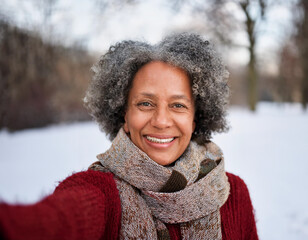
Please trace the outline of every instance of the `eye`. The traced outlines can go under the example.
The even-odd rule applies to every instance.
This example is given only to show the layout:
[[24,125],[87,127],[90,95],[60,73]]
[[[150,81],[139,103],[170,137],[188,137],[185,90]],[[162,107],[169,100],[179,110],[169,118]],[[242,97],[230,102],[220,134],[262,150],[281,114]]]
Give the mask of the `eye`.
[[179,103],[175,103],[174,105],[173,103],[173,108],[188,108],[184,105]]
[[137,106],[150,106],[150,103],[148,102],[142,102],[137,104],[139,105]]
[[137,106],[140,107],[150,107],[153,105],[149,102],[145,102],[147,101],[143,102],[137,103]]

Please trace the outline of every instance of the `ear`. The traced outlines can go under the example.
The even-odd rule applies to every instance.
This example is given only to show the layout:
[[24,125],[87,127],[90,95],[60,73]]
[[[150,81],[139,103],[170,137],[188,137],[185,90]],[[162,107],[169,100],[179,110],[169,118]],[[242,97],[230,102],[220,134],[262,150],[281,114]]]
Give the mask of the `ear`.
[[124,118],[125,122],[123,126],[124,131],[127,133],[129,133],[129,130],[127,120],[127,113],[125,113],[125,117]]

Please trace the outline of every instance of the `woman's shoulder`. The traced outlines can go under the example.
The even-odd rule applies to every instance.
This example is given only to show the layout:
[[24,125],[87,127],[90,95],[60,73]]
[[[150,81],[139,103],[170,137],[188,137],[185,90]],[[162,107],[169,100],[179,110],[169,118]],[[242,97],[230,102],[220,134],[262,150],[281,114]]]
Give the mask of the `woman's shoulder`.
[[228,199],[227,202],[236,202],[241,205],[244,203],[247,203],[250,207],[251,205],[251,201],[248,188],[246,184],[243,179],[236,175],[228,172],[226,174],[228,178],[228,181],[230,185],[230,194]]
[[243,179],[236,175],[226,172],[230,186],[230,194],[226,202],[221,209],[221,216],[222,226],[224,230],[223,234],[225,239],[258,239],[255,220],[253,207],[247,186]]
[[238,193],[241,192],[248,192],[248,189],[246,184],[243,179],[236,175],[228,172],[226,172],[227,178],[228,176],[228,181],[230,184],[230,191],[232,192],[234,191]]

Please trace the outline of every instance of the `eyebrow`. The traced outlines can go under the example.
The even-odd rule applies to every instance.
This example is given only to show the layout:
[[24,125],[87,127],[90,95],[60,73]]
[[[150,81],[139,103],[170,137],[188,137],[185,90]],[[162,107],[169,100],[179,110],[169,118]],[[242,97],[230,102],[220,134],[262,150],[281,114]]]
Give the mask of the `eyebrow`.
[[183,99],[189,101],[187,102],[191,102],[191,101],[187,96],[183,95],[172,95],[171,98],[174,99]]
[[[180,95],[173,95],[172,94],[171,99],[183,99],[189,102],[193,101],[191,100],[187,97],[187,96],[179,94]],[[140,94],[146,97],[152,98],[156,98],[155,94],[144,92],[140,93]]]

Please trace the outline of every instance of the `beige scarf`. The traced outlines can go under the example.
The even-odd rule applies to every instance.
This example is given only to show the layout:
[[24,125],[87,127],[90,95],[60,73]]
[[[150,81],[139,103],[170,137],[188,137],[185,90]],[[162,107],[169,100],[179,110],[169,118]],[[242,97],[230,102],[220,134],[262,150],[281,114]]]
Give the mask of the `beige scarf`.
[[[219,208],[224,204],[228,197],[230,188],[227,177],[224,170],[224,162],[222,154],[220,150],[214,143],[210,142],[201,146],[192,141],[179,159],[175,162],[174,166],[162,166],[150,159],[147,155],[134,145],[126,134],[122,128],[112,144],[109,150],[102,154],[98,155],[99,161],[91,165],[90,169],[114,173],[117,186],[120,195],[122,212],[121,222],[120,239],[169,239],[169,233],[164,223],[168,223],[172,224],[179,223],[181,231],[182,239],[222,239]],[[205,166],[214,162],[216,167],[207,174]]]

